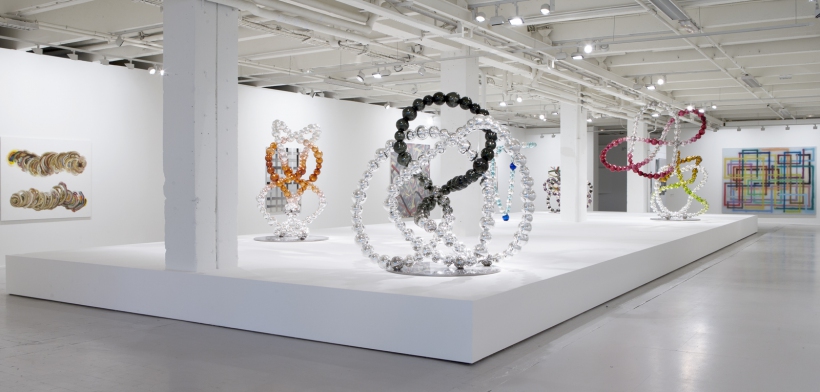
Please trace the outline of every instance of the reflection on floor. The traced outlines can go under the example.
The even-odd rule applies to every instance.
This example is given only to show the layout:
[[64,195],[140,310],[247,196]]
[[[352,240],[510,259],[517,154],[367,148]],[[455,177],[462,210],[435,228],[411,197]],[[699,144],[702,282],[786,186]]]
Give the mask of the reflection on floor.
[[820,346],[820,226],[773,226],[761,221],[759,233],[473,365],[466,365],[90,308],[5,295],[5,273],[0,277],[0,391],[15,391],[481,391],[815,391],[820,382],[817,366]]

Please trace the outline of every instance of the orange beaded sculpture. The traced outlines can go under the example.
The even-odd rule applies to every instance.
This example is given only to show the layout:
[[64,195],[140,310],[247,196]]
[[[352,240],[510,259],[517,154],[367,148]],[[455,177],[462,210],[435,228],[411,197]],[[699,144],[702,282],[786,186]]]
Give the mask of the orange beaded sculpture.
[[[308,225],[322,212],[326,204],[326,200],[322,191],[314,184],[320,175],[323,161],[323,154],[315,144],[319,137],[321,132],[318,126],[313,124],[297,132],[293,132],[281,120],[275,120],[272,127],[274,140],[266,150],[265,161],[271,183],[264,187],[257,198],[259,208],[270,225],[274,227],[274,235],[280,237],[293,237],[303,240],[309,235]],[[280,223],[267,212],[266,199],[269,191],[275,187],[279,187],[286,199],[285,211],[287,216],[286,222]],[[312,214],[303,220],[298,219],[297,215],[301,208],[301,199],[304,193],[309,190],[317,194],[319,198],[319,208]],[[304,147],[298,158],[298,163],[295,171],[290,165],[287,152],[283,146],[290,142],[300,142]],[[314,171],[306,179],[302,178],[307,172],[308,155],[312,151],[316,163]],[[273,162],[274,154],[278,154],[282,169],[281,177],[276,171]],[[287,184],[297,184],[296,196],[288,189]]]

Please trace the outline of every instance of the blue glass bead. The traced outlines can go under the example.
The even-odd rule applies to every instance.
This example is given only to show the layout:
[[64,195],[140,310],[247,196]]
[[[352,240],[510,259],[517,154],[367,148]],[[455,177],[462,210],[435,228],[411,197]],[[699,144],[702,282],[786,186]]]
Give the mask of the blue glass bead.
[[513,170],[517,169],[516,168],[516,165],[513,163],[510,164],[510,169]]
[[509,219],[509,215],[506,214],[502,216],[502,218],[504,221],[508,221]]

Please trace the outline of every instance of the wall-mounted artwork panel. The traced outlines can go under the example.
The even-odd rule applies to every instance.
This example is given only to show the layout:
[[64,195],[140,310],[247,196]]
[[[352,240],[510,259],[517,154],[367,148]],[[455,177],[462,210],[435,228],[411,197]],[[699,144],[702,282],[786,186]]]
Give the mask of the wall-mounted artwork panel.
[[81,218],[91,217],[92,190],[91,172],[92,166],[91,141],[8,137],[0,137],[0,156],[3,160],[0,170],[0,221],[18,221],[48,219]]

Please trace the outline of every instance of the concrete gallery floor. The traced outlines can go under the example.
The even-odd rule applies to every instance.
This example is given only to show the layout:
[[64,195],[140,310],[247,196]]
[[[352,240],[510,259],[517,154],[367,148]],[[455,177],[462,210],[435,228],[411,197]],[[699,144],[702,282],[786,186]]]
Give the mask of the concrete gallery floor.
[[820,226],[770,225],[763,220],[756,234],[472,365],[348,347],[6,295],[4,279],[0,289],[0,391],[506,391],[814,391],[820,384],[820,285]]

